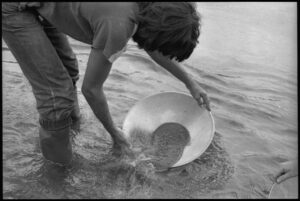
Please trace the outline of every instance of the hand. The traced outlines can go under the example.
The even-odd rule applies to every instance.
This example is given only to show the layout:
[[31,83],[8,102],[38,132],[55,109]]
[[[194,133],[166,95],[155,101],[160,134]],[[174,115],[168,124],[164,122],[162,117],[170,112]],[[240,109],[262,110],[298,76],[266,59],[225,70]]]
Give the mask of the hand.
[[206,92],[202,87],[200,87],[198,83],[194,81],[193,81],[189,88],[191,94],[197,102],[201,108],[202,107],[205,106],[208,111],[211,111],[210,106],[209,100]]
[[123,156],[123,154],[125,154],[129,156],[129,157],[133,157],[134,156],[133,152],[130,148],[130,145],[125,138],[123,133],[121,129],[117,129],[117,133],[114,135],[113,140],[113,151],[114,155],[119,156]]
[[276,182],[279,183],[280,183],[286,180],[287,179],[298,175],[298,161],[296,160],[292,160],[280,164],[280,168],[275,175]]

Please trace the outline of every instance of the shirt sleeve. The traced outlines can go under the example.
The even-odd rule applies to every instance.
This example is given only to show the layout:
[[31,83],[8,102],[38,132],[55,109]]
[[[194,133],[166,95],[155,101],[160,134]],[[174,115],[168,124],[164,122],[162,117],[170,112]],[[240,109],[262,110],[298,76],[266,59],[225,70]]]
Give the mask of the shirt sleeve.
[[126,45],[133,31],[133,27],[134,25],[129,23],[124,20],[116,19],[102,19],[96,26],[94,32],[94,36],[92,44],[93,49],[94,48],[98,48],[103,50],[103,53],[110,62],[113,63],[126,49]]

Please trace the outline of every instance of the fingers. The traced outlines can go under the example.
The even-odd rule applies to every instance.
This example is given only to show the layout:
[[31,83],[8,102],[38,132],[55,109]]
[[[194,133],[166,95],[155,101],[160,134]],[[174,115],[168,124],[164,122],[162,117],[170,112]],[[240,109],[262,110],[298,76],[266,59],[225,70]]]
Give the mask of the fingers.
[[287,179],[292,177],[298,175],[298,164],[296,160],[290,160],[292,161],[287,161],[283,163],[280,164],[280,168],[278,172],[275,174],[275,178],[277,183],[280,183],[286,180]]
[[273,174],[274,175],[274,179],[277,183],[277,179],[286,172],[284,169],[285,168],[282,168],[280,169]]
[[125,151],[124,151],[126,155],[130,158],[134,159],[135,158],[135,154],[134,153],[131,149],[127,148],[126,147]]
[[208,111],[211,111],[210,106],[209,100],[206,94],[201,94],[200,96],[196,97],[196,99],[200,107],[201,107],[205,106]]
[[128,157],[132,159],[136,158],[135,157],[135,155],[133,151],[129,148],[125,146],[120,146],[118,145],[114,147],[113,150],[113,155],[116,157],[120,157],[122,158],[127,156]]
[[286,180],[291,177],[292,177],[290,173],[291,172],[286,172],[288,173],[285,173],[277,178],[276,181],[278,183],[280,183]]
[[289,169],[288,169],[283,165],[285,164],[281,164],[281,168],[279,170],[275,175],[275,179],[277,183],[280,183],[290,177],[290,173]]

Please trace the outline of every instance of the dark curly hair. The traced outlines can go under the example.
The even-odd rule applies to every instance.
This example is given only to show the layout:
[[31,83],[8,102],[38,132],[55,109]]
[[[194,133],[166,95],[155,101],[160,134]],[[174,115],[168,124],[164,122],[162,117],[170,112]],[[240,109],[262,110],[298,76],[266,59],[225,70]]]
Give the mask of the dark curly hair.
[[188,58],[191,54],[196,46],[200,32],[200,15],[196,10],[195,3],[187,2],[138,2],[139,12],[137,16],[138,28],[136,32],[132,37],[135,42],[137,42],[139,48],[145,49],[147,51],[154,51],[156,50],[162,53],[163,55],[168,56],[173,60],[174,56],[176,60],[180,62]]

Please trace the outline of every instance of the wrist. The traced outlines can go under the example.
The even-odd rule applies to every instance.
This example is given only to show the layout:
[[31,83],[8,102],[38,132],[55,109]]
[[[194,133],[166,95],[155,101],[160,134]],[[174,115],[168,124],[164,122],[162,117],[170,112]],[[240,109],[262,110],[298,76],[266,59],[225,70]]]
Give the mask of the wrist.
[[119,130],[115,127],[112,127],[109,132],[111,136],[113,139],[117,138],[119,134]]
[[188,79],[188,80],[185,84],[187,88],[187,89],[191,90],[193,87],[194,85],[195,87],[196,82],[192,79]]
[[114,141],[118,141],[124,138],[125,137],[124,134],[121,129],[120,129],[116,127],[117,128],[113,128],[115,129],[110,133],[112,138]]

